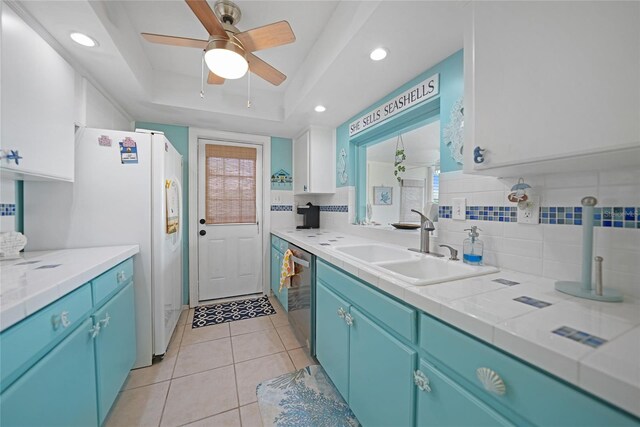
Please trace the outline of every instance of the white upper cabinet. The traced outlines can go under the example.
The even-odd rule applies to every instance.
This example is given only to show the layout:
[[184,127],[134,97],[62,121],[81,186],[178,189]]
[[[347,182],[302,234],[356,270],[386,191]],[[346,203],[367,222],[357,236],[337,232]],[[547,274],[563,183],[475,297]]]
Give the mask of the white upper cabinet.
[[[640,2],[501,2],[471,2],[465,37],[465,172],[501,176],[631,166],[640,166]],[[476,147],[484,149],[484,162],[473,161]]]
[[335,166],[336,162],[335,155],[335,129],[323,128],[313,126],[293,140],[293,184],[294,194],[310,194],[335,193]]
[[[73,181],[74,177],[74,69],[47,43],[10,8],[5,4],[2,11],[1,84],[1,133],[0,148],[3,153],[0,163],[1,175],[22,179],[50,179]],[[18,163],[5,157],[12,150],[18,153],[21,158]]]

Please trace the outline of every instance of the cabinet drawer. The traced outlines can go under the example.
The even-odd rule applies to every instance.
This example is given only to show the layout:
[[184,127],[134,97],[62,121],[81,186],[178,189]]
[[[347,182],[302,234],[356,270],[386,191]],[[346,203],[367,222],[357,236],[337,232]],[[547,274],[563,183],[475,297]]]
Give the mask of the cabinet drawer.
[[277,250],[284,254],[288,248],[288,242],[276,236],[272,235],[271,238],[272,246]]
[[80,288],[65,296],[0,334],[0,367],[0,389],[4,389],[35,362],[46,351],[54,345],[58,340],[76,327],[78,322],[88,314],[92,308],[90,284],[85,284]]
[[408,340],[415,342],[416,332],[416,311],[401,304],[375,290],[358,280],[338,270],[334,267],[318,259],[317,266],[317,279],[321,281],[356,304],[384,324]]
[[[637,420],[539,371],[522,362],[495,349],[426,315],[421,314],[420,327],[420,347],[461,376],[471,386],[470,390],[489,401],[495,401],[507,406],[536,425],[571,425],[590,426],[637,425]],[[502,395],[485,389],[478,378],[478,369],[487,368],[496,373],[506,389]]]
[[133,276],[133,261],[131,257],[123,262],[104,273],[92,281],[93,297],[94,305],[98,305],[105,300],[105,298],[117,290],[122,288],[132,280]]

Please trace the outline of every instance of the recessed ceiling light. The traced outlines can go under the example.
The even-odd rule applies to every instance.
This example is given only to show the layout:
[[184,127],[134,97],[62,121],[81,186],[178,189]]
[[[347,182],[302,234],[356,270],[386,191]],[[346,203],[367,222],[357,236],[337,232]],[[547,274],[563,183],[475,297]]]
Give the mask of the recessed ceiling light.
[[326,108],[322,105],[318,105],[313,109],[317,112],[322,112],[326,111]]
[[77,32],[73,32],[70,34],[70,38],[75,42],[83,46],[88,47],[94,47],[98,46],[98,42],[92,38],[82,33]]
[[378,61],[384,59],[387,55],[387,50],[383,48],[377,48],[370,52],[370,58],[375,61]]

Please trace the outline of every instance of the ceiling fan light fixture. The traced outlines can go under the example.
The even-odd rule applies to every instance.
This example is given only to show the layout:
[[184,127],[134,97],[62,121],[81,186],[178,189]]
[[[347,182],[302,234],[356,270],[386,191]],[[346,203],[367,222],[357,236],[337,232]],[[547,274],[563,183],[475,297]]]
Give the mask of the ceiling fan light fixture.
[[74,32],[70,33],[70,38],[76,43],[86,47],[94,47],[98,46],[98,42],[96,40],[89,36],[85,34],[78,32]]
[[210,71],[220,77],[227,79],[238,79],[244,76],[248,70],[248,63],[245,56],[245,51],[242,47],[230,40],[214,39],[209,42],[205,52],[205,62]]
[[380,47],[371,51],[370,55],[370,59],[374,61],[379,61],[387,57],[387,50],[381,47]]
[[314,109],[315,111],[320,113],[326,111],[326,107],[325,107],[322,105],[317,105]]

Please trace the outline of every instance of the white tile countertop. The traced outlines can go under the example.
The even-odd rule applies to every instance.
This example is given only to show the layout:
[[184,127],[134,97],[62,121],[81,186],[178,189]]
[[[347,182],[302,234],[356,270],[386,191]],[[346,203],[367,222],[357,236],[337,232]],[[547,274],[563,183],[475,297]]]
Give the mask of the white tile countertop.
[[[372,244],[380,242],[329,230],[272,230],[273,234],[306,250],[417,308],[595,395],[640,417],[640,300],[625,296],[624,303],[606,303],[575,298],[554,290],[555,280],[507,270],[471,278],[421,286],[414,286],[388,274],[374,265],[361,262],[338,251],[336,247],[357,244]],[[557,333],[562,326],[589,334],[592,338],[579,342]],[[540,308],[513,299],[527,297],[549,304]],[[505,279],[518,284],[502,284],[495,279]],[[606,341],[597,347],[600,340]]]
[[79,287],[121,262],[138,253],[139,249],[138,245],[128,245],[126,246],[115,246],[45,251],[27,252],[22,253],[20,258],[10,259],[0,261],[0,331],[4,330]]

